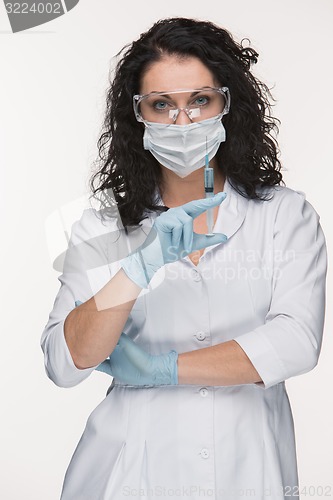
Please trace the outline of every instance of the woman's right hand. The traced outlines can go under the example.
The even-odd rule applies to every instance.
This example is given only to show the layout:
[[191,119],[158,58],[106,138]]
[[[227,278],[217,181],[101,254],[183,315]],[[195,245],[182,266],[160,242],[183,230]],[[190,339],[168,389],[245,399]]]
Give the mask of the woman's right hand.
[[200,199],[189,202],[179,207],[171,208],[157,217],[147,238],[144,243],[135,252],[131,254],[122,261],[121,265],[128,277],[139,286],[142,288],[146,288],[156,271],[165,264],[177,261],[193,252],[216,244],[227,242],[227,236],[221,233],[210,235],[198,234],[193,232],[193,219],[207,210],[220,204],[226,198],[226,193],[221,192],[210,198]]
[[126,334],[122,333],[116,346],[109,358],[102,362],[96,369],[109,375],[126,384],[135,385],[178,385],[178,367],[177,365],[178,353],[174,350],[161,354],[153,355],[145,351],[142,347],[138,345],[129,337]]

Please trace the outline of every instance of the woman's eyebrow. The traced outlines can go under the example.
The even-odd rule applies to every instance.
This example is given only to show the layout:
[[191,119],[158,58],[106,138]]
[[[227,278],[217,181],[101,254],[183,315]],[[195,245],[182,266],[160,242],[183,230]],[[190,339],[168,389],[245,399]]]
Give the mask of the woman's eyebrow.
[[[176,91],[175,93],[171,95],[164,92],[154,91],[150,92],[153,94],[163,94],[164,97],[171,99],[172,97],[172,95],[176,95],[177,93]],[[192,97],[203,91],[208,89],[208,87],[205,87],[201,89],[197,89],[196,91],[192,92],[190,96],[188,97]]]

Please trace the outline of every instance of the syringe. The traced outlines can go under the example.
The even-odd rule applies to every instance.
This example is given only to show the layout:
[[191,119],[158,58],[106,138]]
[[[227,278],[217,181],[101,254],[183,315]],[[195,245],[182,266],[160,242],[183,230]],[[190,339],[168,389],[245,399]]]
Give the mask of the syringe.
[[[207,136],[206,138],[206,149],[205,164],[204,177],[205,197],[210,198],[214,196],[214,170],[209,165],[209,160],[207,152]],[[214,217],[213,208],[207,209],[207,221],[208,231],[207,236],[213,235]]]

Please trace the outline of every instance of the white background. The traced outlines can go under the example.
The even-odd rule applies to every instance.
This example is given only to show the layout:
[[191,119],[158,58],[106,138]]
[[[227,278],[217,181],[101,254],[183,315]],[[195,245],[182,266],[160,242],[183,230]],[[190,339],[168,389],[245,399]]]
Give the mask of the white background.
[[[328,246],[332,247],[331,193],[332,171],[332,44],[333,4],[331,0],[247,0],[202,2],[171,0],[162,3],[155,0],[116,2],[104,0],[81,0],[73,10],[52,22],[25,32],[12,34],[3,4],[0,5],[0,30],[1,76],[0,82],[1,240],[2,329],[1,390],[1,476],[0,497],[5,500],[59,500],[64,473],[90,413],[104,397],[110,380],[105,374],[95,372],[80,385],[70,389],[57,388],[46,376],[39,341],[59,285],[56,272],[52,269],[45,233],[45,223],[51,213],[87,193],[92,162],[97,156],[96,146],[104,109],[104,97],[113,56],[159,18],[181,16],[208,19],[231,31],[237,40],[247,36],[261,56],[254,73],[270,85],[277,100],[274,114],[281,119],[280,140],[285,181],[289,187],[306,192],[308,199],[320,215]],[[319,365],[310,373],[288,380],[287,385],[295,421],[300,483],[308,492],[301,498],[333,498],[332,456],[331,452],[333,411],[331,381],[332,377],[332,309],[327,306],[327,320]],[[332,274],[328,275],[328,305],[332,300]],[[330,487],[322,492],[311,488]]]

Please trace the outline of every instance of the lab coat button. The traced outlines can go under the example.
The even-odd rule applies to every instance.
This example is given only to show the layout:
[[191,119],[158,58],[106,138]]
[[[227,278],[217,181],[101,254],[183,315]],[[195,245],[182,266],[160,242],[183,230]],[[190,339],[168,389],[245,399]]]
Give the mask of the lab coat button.
[[201,277],[198,271],[197,270],[193,270],[193,277],[194,281],[198,282],[199,281],[201,280]]
[[206,397],[208,393],[208,390],[205,388],[201,388],[199,392],[202,397]]
[[197,331],[196,338],[201,341],[205,339],[206,337],[205,333],[203,331],[199,331],[198,333]]
[[208,449],[204,448],[203,448],[200,453],[202,458],[206,458],[205,459],[209,457],[209,453]]

